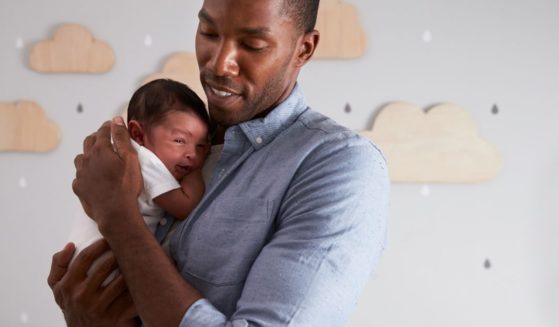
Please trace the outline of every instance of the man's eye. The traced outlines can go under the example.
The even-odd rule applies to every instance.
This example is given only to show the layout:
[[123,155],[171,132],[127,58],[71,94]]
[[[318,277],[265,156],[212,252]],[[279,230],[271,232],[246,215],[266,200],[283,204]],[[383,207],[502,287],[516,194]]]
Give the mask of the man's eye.
[[260,51],[266,48],[266,43],[262,41],[246,41],[243,43],[243,47],[248,50],[251,51]]
[[263,50],[263,48],[258,48],[250,46],[245,44],[244,47],[245,49],[249,51],[256,52]]
[[201,35],[207,38],[216,38],[217,36],[217,34],[212,32],[204,31],[200,31],[200,35]]
[[186,142],[182,139],[176,139],[173,141],[180,144],[184,144]]

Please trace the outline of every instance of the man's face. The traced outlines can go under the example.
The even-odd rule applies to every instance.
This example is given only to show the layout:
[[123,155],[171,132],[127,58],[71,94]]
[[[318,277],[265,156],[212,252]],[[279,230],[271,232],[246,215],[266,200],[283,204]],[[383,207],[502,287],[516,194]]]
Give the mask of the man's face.
[[295,51],[299,35],[291,17],[281,13],[282,0],[205,0],[199,15],[199,23],[196,38],[196,53],[200,71],[201,81],[207,96],[211,118],[220,125],[228,127],[264,114],[286,98],[295,82],[298,70]]

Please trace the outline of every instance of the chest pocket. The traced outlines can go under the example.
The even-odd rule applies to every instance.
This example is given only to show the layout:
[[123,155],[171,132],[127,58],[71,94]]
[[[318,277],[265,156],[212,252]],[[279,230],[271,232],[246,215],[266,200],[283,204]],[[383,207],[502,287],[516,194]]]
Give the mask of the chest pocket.
[[226,201],[214,201],[220,204],[211,206],[195,221],[190,225],[180,241],[182,245],[181,253],[182,259],[181,271],[205,282],[216,286],[233,285],[244,281],[253,262],[263,246],[270,231],[271,221],[272,201],[256,198],[237,197]]

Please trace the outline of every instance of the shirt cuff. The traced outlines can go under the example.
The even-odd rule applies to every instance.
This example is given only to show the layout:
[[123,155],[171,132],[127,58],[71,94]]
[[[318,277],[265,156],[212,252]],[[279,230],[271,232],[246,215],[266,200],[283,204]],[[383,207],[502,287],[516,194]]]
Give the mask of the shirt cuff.
[[194,326],[225,326],[226,319],[224,315],[220,312],[206,299],[202,298],[193,303],[188,309],[183,317],[179,326],[181,327]]
[[206,299],[202,298],[193,303],[186,312],[181,321],[179,327],[197,326],[214,327],[248,327],[248,322],[243,319],[237,319],[233,321],[227,321],[227,318],[219,311]]

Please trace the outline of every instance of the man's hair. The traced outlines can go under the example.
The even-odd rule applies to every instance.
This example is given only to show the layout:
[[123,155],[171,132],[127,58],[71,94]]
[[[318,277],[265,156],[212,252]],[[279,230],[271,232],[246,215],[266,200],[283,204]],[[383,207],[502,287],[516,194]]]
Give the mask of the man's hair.
[[297,28],[305,33],[313,31],[315,27],[318,12],[319,4],[320,0],[283,0],[282,8],[282,12],[292,17],[293,18]]
[[[162,121],[168,113],[175,111],[180,111],[194,114],[202,120],[208,128],[209,133],[211,128],[211,122],[204,103],[197,94],[184,84],[170,79],[156,79],[140,87],[133,95],[128,106],[127,117],[127,121],[136,120],[140,122],[147,131],[156,124]],[[177,102],[183,106],[174,106]]]

